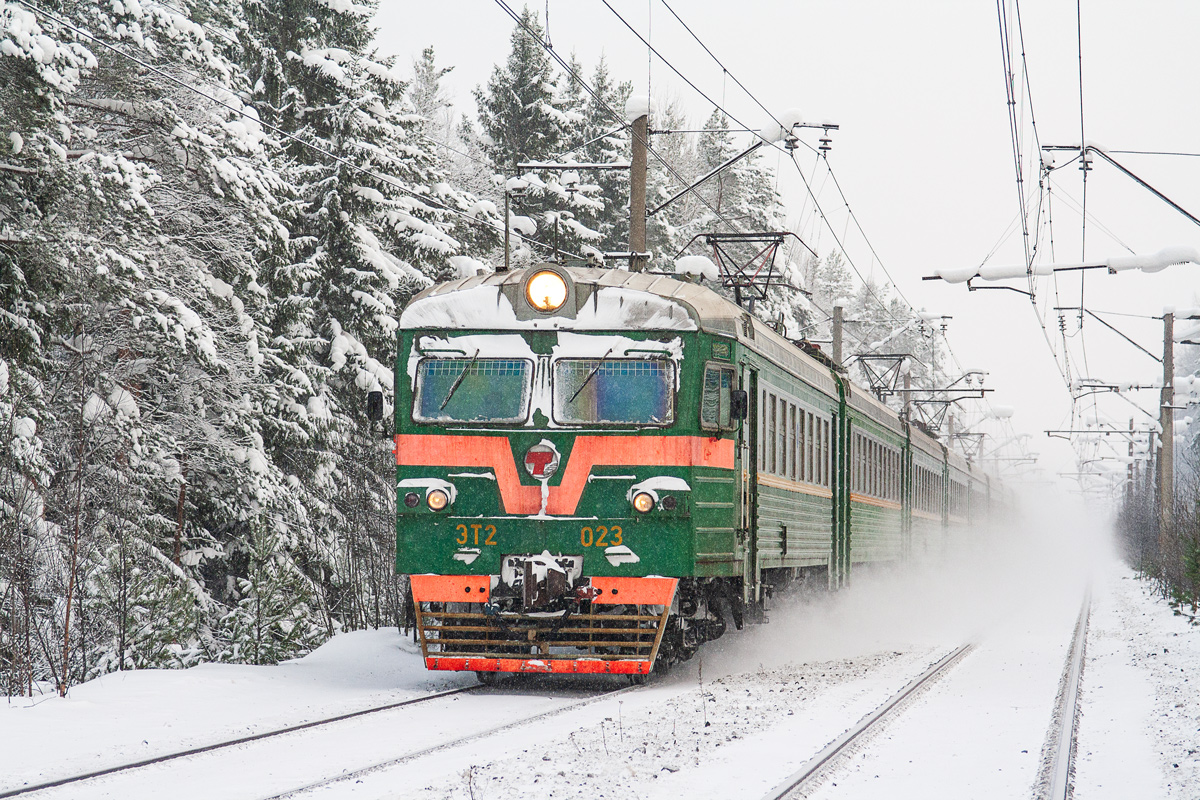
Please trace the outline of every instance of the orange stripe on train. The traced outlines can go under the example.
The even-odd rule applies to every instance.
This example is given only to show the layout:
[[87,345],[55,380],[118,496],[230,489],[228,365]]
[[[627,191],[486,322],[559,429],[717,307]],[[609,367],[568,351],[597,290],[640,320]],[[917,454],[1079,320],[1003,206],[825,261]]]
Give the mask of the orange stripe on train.
[[[593,466],[698,466],[732,469],[734,465],[734,440],[681,436],[577,436],[560,484],[548,488],[547,514],[574,515]],[[395,438],[396,464],[406,466],[484,467],[493,469],[506,514],[529,515],[538,513],[541,507],[541,485],[525,486],[521,482],[508,437],[416,434],[397,434]]]

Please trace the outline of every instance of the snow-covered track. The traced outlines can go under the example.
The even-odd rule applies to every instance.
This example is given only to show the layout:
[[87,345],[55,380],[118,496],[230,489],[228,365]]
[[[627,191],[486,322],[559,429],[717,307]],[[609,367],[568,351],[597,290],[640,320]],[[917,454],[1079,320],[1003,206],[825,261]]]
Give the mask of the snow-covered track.
[[11,798],[92,780],[103,777],[160,764],[187,757],[216,751],[283,735],[336,723],[368,715],[414,705],[458,694],[482,690],[483,686],[467,686],[430,694],[321,719],[214,743],[76,775],[0,791],[0,800]]
[[1086,590],[1083,603],[1079,613],[1056,701],[1052,725],[1043,750],[1043,765],[1035,793],[1036,800],[1068,800],[1073,794],[1073,784],[1077,734],[1080,711],[1081,680],[1086,650],[1087,631],[1090,617],[1091,587]]
[[786,778],[767,793],[762,800],[782,800],[803,788],[805,784],[820,774],[837,756],[880,723],[890,717],[903,702],[944,674],[977,646],[973,642],[961,646],[949,653],[905,686],[877,708],[807,761],[800,769]]
[[439,743],[348,772],[342,772],[336,775],[263,798],[263,800],[283,800],[297,797],[345,782],[357,782],[365,776],[384,771],[441,751],[453,749],[489,738],[508,731],[560,715],[591,704],[641,689],[637,684],[619,689],[604,691],[552,709],[518,719],[459,738]]

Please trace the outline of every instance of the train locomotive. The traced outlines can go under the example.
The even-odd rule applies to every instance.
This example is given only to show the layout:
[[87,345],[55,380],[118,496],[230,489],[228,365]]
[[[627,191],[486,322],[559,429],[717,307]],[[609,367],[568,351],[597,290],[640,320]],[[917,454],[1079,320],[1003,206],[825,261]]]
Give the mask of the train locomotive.
[[401,315],[396,368],[397,573],[409,575],[416,631],[427,669],[475,671],[485,683],[505,672],[625,674],[640,682],[656,668],[691,657],[701,644],[748,623],[764,622],[771,593],[802,576],[840,586],[855,565],[903,560],[934,550],[987,514],[995,491],[990,479],[852,383],[832,362],[802,348],[704,285],[649,273],[547,264],[442,283],[417,294]]

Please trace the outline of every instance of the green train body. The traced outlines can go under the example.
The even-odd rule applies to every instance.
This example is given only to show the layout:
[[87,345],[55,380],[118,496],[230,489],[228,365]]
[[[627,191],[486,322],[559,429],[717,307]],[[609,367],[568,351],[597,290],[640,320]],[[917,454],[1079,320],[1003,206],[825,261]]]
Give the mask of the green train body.
[[414,298],[402,316],[396,372],[397,572],[410,575],[417,628],[428,668],[478,671],[483,678],[500,671],[648,673],[654,664],[689,658],[702,642],[721,636],[728,624],[763,621],[771,590],[807,573],[839,586],[856,564],[897,561],[944,549],[950,539],[988,514],[994,498],[990,481],[829,367],[726,300],[700,285],[642,273],[543,265],[530,269],[470,278],[432,287]]

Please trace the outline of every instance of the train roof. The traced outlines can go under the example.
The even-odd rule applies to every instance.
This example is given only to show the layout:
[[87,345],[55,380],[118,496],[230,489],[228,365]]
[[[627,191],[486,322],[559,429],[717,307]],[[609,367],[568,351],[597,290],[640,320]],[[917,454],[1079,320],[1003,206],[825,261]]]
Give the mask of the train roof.
[[577,297],[575,307],[566,309],[571,313],[519,319],[517,310],[508,298],[519,295],[520,288],[530,274],[549,265],[538,265],[530,268],[474,276],[431,286],[415,296],[402,313],[400,321],[401,328],[437,328],[598,329],[602,328],[688,329],[735,336],[744,311],[704,286],[649,273],[635,273],[622,270],[575,267],[553,267],[573,280]]

